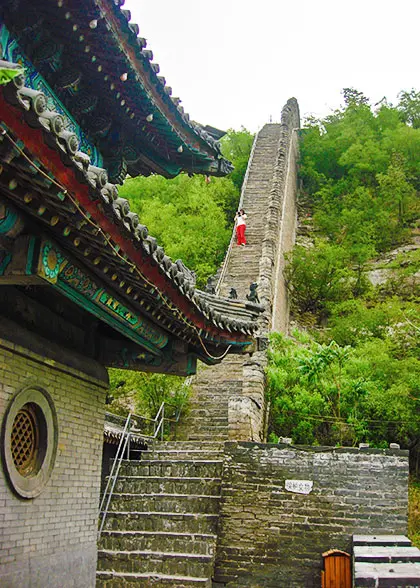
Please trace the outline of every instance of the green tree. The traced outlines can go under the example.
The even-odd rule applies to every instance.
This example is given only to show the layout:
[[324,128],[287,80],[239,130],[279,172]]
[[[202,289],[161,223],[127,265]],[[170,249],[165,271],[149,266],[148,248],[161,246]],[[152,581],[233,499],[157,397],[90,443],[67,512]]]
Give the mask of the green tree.
[[198,285],[202,286],[210,275],[215,273],[224,256],[231,233],[231,219],[227,218],[227,211],[237,206],[238,193],[231,181],[226,178],[214,178],[208,184],[202,176],[189,177],[183,174],[174,179],[168,180],[160,176],[140,177],[127,180],[120,191],[121,196],[128,199],[133,210],[138,213],[142,223],[148,227],[150,234],[156,237],[167,253],[174,260],[181,258],[188,267],[196,272]]
[[352,87],[343,88],[342,92],[346,106],[358,106],[368,104],[369,99],[365,97],[363,93],[359,91]]
[[414,89],[410,91],[404,91],[400,92],[399,97],[398,109],[400,113],[401,117],[404,122],[409,124],[416,129],[420,128],[420,93]]
[[377,178],[379,185],[379,193],[387,209],[391,210],[395,207],[397,211],[395,216],[397,216],[399,225],[403,226],[407,217],[410,207],[415,205],[416,192],[414,188],[407,180],[404,157],[398,151],[392,155],[386,174],[381,173],[377,174]]
[[274,335],[270,349],[268,373],[272,439],[285,435],[300,443],[354,444],[364,441],[383,448],[392,440],[412,449],[420,446],[417,441],[420,422],[420,328],[417,317],[419,313],[418,250],[412,249],[384,257],[385,280],[375,287],[369,280],[370,269],[383,270],[375,258],[409,240],[419,218],[420,160],[420,130],[416,117],[420,94],[416,92],[402,93],[396,109],[384,100],[375,111],[361,92],[347,87],[343,92],[345,105],[323,119],[309,119],[301,133],[301,150],[300,175],[303,181],[301,201],[309,216],[304,222],[314,227],[312,246],[296,246],[287,258],[285,272],[294,317],[309,330],[306,334],[295,332],[293,339]]
[[273,439],[279,436],[292,436],[294,443],[305,443],[333,445],[337,443],[354,445],[360,442],[368,442],[377,447],[386,446],[390,442],[398,442],[408,447],[417,437],[420,423],[418,404],[420,397],[420,363],[410,356],[402,360],[395,357],[387,341],[374,338],[366,342],[360,341],[355,347],[341,346],[332,340],[327,344],[318,344],[312,339],[295,332],[292,339],[273,333],[269,351],[268,382],[268,392],[272,407],[270,427]]
[[180,409],[186,406],[189,390],[185,378],[161,374],[138,372],[119,369],[109,369],[110,388],[107,401],[110,412],[126,415],[131,412],[151,418],[155,417],[162,403],[167,402]]
[[300,246],[295,247],[292,253],[285,257],[288,262],[284,271],[287,286],[291,293],[292,306],[301,313],[311,313],[319,319],[323,319],[328,313],[329,303],[341,300],[350,294],[351,288],[351,271],[348,267],[346,261],[347,255],[344,249],[339,246],[330,244],[324,240],[318,242],[314,248],[307,248]]
[[234,170],[229,176],[233,183],[240,192],[246,171],[254,137],[246,128],[242,127],[240,131],[236,131],[231,128],[221,140],[223,155],[232,162],[234,166]]

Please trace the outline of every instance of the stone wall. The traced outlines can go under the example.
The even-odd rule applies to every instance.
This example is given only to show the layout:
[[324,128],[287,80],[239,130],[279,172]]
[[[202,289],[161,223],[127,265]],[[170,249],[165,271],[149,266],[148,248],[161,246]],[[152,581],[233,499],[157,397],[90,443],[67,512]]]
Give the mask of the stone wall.
[[288,154],[288,163],[282,202],[281,220],[279,223],[279,233],[278,237],[279,253],[276,257],[276,263],[274,271],[275,279],[274,278],[275,287],[274,291],[271,330],[287,334],[289,327],[289,298],[283,273],[285,265],[285,254],[291,251],[295,243],[297,219],[297,179],[299,150],[298,137],[296,132],[291,132]]
[[[222,484],[222,498],[215,575],[216,581],[234,587],[311,588],[320,586],[321,553],[331,548],[349,550],[352,534],[406,533],[407,517],[408,451],[394,450],[316,448],[237,442],[230,442],[225,444],[225,463]],[[302,494],[284,489],[286,480],[306,480],[314,483],[310,494]]]
[[[58,428],[57,455],[50,479],[40,495],[32,499],[19,498],[12,491],[2,475],[0,481],[0,585],[4,588],[42,587],[55,588],[89,588],[95,586],[97,521],[99,501],[101,459],[103,440],[104,406],[107,377],[105,370],[96,364],[95,371],[101,378],[91,376],[0,337],[0,418],[2,419],[12,397],[23,388],[35,385],[47,391],[55,406]],[[32,341],[31,349],[48,349],[48,343],[30,334]],[[16,326],[11,332],[17,340],[22,331]],[[61,349],[61,355],[64,359],[70,353]]]
[[199,371],[193,381],[191,406],[188,416],[183,420],[184,438],[193,440],[207,438],[262,441],[266,438],[265,373],[267,362],[266,352],[269,333],[274,329],[287,332],[289,311],[286,290],[282,274],[285,253],[294,245],[296,218],[298,140],[296,131],[300,126],[298,102],[292,97],[283,108],[280,124],[266,124],[257,135],[248,169],[247,178],[243,188],[241,203],[247,214],[246,247],[237,247],[234,238],[229,247],[220,277],[219,291],[222,296],[228,296],[231,288],[235,288],[239,298],[244,299],[249,292],[250,282],[258,282],[258,297],[266,308],[259,321],[259,336],[252,354],[225,359],[220,366]]
[[[273,330],[274,303],[277,295],[278,281],[281,277],[279,273],[279,260],[283,259],[284,253],[290,250],[293,246],[294,242],[296,218],[297,180],[297,160],[299,152],[296,132],[300,126],[300,117],[298,104],[295,98],[288,100],[282,111],[281,120],[281,133],[279,141],[267,209],[265,213],[265,228],[259,267],[258,291],[261,302],[266,305],[265,315],[261,322],[261,332]],[[288,324],[288,316],[279,316],[277,320],[281,324]],[[288,308],[285,304],[284,311],[288,314]],[[282,307],[279,306],[277,310],[278,315]]]
[[[298,141],[296,131],[300,125],[299,109],[296,99],[291,98],[282,110],[280,135],[266,211],[262,211],[265,225],[259,264],[258,289],[260,300],[267,307],[260,321],[260,341],[264,341],[270,331],[277,330],[287,333],[289,320],[289,307],[287,293],[282,273],[284,265],[284,254],[291,250],[294,244],[296,221]],[[254,352],[250,358],[244,361],[243,378],[243,387],[241,397],[229,397],[229,439],[264,440],[266,434],[265,373],[267,361],[265,344],[260,349]]]

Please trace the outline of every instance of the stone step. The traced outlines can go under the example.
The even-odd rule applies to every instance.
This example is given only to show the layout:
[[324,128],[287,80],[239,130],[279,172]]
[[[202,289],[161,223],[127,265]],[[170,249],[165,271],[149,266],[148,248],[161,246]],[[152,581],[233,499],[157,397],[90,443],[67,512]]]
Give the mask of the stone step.
[[[209,412],[211,408],[212,416],[219,414],[220,416],[224,416],[224,410],[228,404],[227,399],[224,405],[220,406],[220,403],[216,406],[210,404],[212,398],[214,402],[214,395],[209,395],[208,398],[209,403],[208,405],[202,403],[194,405],[194,404],[189,407],[187,415],[190,416],[201,416],[205,417],[209,415]],[[204,449],[202,446],[196,449]],[[216,447],[212,450],[217,449]],[[211,447],[207,448],[213,449]]]
[[210,430],[210,434],[208,430],[196,430],[191,432],[190,440],[195,442],[196,441],[200,441],[205,440],[211,438],[215,440],[220,441],[227,442],[228,429],[227,428],[224,430],[215,432],[217,431]]
[[208,423],[208,419],[205,423],[192,420],[190,421],[181,423],[181,427],[178,434],[178,438],[188,439],[192,442],[199,442],[211,439],[221,442],[226,442],[228,439],[228,425],[214,429]]
[[[212,427],[211,422],[209,422],[209,419],[205,420],[201,419],[195,419],[197,420],[185,422],[188,424],[188,428],[195,427],[196,433],[200,432],[205,433],[205,436],[200,438],[201,440],[212,439],[219,441],[224,440],[223,435],[227,433],[228,429],[228,423],[222,426],[220,425]],[[207,435],[211,431],[212,436]]]
[[411,542],[409,538],[404,535],[384,535],[353,535],[353,546],[364,546],[368,545],[387,546],[411,546]]
[[128,551],[106,550],[102,549],[98,551],[98,571],[109,570],[125,573],[158,574],[193,577],[206,577],[210,578],[212,574],[212,565],[213,557],[205,555],[185,553],[154,551]]
[[[210,413],[207,417],[197,416],[198,417],[190,416],[186,417],[182,421],[183,424],[186,425],[193,423],[198,425],[200,428],[202,427],[216,431],[219,430],[223,431],[228,425],[228,421],[227,406],[226,408],[226,416],[222,418],[217,418],[213,419]],[[210,459],[210,455],[207,453],[208,459]]]
[[420,582],[420,563],[356,563],[354,570],[354,588],[414,588],[419,586]]
[[198,421],[192,421],[185,423],[185,429],[190,431],[192,433],[196,432],[200,433],[201,437],[191,437],[191,440],[195,439],[206,440],[204,439],[214,438],[218,440],[226,440],[226,436],[228,433],[228,426],[226,425],[222,427],[212,427],[208,422],[203,424],[202,422]]
[[[216,419],[217,424],[226,424],[227,420],[227,409],[228,405],[227,401],[223,406],[218,405],[217,407],[211,405],[211,399],[207,399],[207,400],[201,403],[202,408],[196,410],[192,410],[185,414],[185,420],[189,420],[197,418],[207,419],[211,418],[213,423]],[[213,449],[213,451],[221,451],[218,449]],[[200,448],[201,451],[204,451],[204,448]]]
[[159,442],[155,445],[157,449],[165,448],[174,449],[172,448],[187,449],[210,449],[214,450],[223,451],[224,447],[224,443],[216,443],[211,440],[199,443],[187,441],[167,441]]
[[110,511],[107,515],[105,523],[105,530],[145,531],[162,532],[204,534],[215,534],[217,529],[218,514],[200,513],[158,512],[126,512],[128,511],[114,512]]
[[179,576],[159,574],[135,573],[120,573],[112,571],[103,571],[97,572],[96,579],[96,588],[152,588],[168,587],[173,588],[211,588],[211,580],[207,578]]
[[115,493],[129,493],[133,494],[137,493],[160,494],[178,494],[219,495],[221,486],[221,478],[185,477],[166,477],[144,476],[119,476],[115,488]]
[[[201,407],[204,402],[206,408],[213,398],[213,407],[217,409],[218,407],[223,408],[228,405],[228,398],[226,395],[226,390],[222,389],[222,382],[214,382],[211,392],[205,387],[209,385],[208,376],[204,377],[198,376],[196,381],[192,390],[193,395],[191,399],[191,408],[193,409]],[[239,378],[242,374],[242,363],[241,367],[236,370]],[[215,372],[215,376],[219,376],[219,372]],[[234,385],[238,386],[238,381],[235,381]],[[188,412],[184,414],[190,413]]]
[[99,549],[119,551],[156,551],[189,553],[215,556],[216,535],[208,534],[179,533],[161,532],[135,531],[103,531],[100,540],[99,545]]
[[420,562],[420,551],[418,548],[409,546],[353,546],[353,555],[355,563],[356,562],[387,563],[388,562]]
[[206,371],[197,375],[192,390],[196,390],[198,383],[203,384],[205,383],[208,387],[201,388],[200,391],[205,397],[211,397],[215,394],[221,402],[227,403],[229,394],[226,393],[226,388],[221,387],[222,382],[214,378],[214,375],[226,378],[226,384],[238,385],[237,376],[241,376],[243,357],[240,357],[241,362],[237,364],[225,365],[225,370],[223,371],[215,367],[213,372]]
[[171,477],[195,477],[216,478],[221,477],[223,464],[223,460],[193,460],[179,460],[175,461],[169,460],[151,460],[131,461],[123,460],[121,465],[120,476],[131,476],[136,475],[140,476]]
[[[193,394],[198,394],[197,399],[194,395],[191,399],[191,408],[199,408],[201,400],[205,401],[213,398],[217,401],[216,406],[220,403],[227,405],[228,401],[228,397],[224,388],[222,388],[222,382],[213,379],[213,375],[205,373],[205,375],[198,374],[197,378],[192,389]],[[229,374],[224,374],[229,376],[228,385],[231,381],[233,386],[238,385],[238,380],[231,380],[232,376],[236,375],[240,377],[242,373],[242,362],[241,365],[237,367],[226,366],[229,370]],[[214,375],[218,376],[222,376],[222,372],[215,371]],[[206,387],[211,385],[211,390]],[[230,373],[230,369],[232,369],[232,374]]]
[[[196,411],[186,414],[184,420],[194,420],[198,419],[209,422],[215,426],[221,426],[227,424],[227,413],[228,403],[226,402],[222,407],[218,406],[214,408],[214,414],[212,409],[211,400],[209,399],[205,399],[202,404],[206,407],[205,412],[201,411],[200,412]],[[237,394],[240,390],[238,387]],[[216,398],[213,402],[217,402]]]
[[205,513],[214,514],[218,513],[219,509],[220,496],[208,495],[176,494],[157,494],[138,493],[134,494],[128,493],[114,493],[110,505],[110,511],[132,511],[155,512]]
[[[197,460],[204,461],[206,460],[213,461],[221,458],[221,452],[217,450],[212,450],[210,449],[206,450],[200,449],[196,450],[192,449],[181,450],[175,449],[155,449],[157,450],[144,451],[141,455],[141,460],[157,460],[161,461],[186,460]],[[221,426],[226,423],[218,423],[217,425]]]

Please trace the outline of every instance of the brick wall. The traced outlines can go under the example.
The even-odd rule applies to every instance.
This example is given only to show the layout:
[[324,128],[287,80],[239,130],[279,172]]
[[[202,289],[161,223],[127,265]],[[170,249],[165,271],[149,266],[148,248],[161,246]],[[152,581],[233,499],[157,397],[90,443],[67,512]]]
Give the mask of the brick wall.
[[[31,352],[16,344],[0,339],[0,418],[2,419],[9,401],[16,392],[30,384],[35,384],[45,389],[53,399],[57,413],[58,423],[58,447],[55,466],[47,486],[39,496],[30,500],[20,499],[11,491],[3,476],[0,476],[0,585],[4,588],[42,587],[55,588],[89,588],[95,586],[97,513],[99,504],[100,475],[103,434],[105,392],[107,385],[105,369],[101,380]],[[101,368],[96,366],[97,373],[101,373]],[[69,353],[62,351],[63,356]]]
[[[215,577],[218,582],[224,582],[233,587],[311,588],[320,586],[321,553],[331,548],[349,550],[351,534],[406,533],[407,513],[408,452],[397,450],[301,448],[240,442],[230,442],[225,445],[225,463],[222,486],[222,497]],[[312,480],[314,489],[306,495],[285,490],[285,480]]]

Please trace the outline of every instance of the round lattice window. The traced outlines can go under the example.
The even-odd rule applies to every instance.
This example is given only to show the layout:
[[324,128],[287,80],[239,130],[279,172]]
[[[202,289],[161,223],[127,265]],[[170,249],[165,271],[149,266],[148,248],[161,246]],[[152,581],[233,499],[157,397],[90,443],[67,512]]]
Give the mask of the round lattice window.
[[8,478],[14,491],[24,498],[33,498],[40,493],[49,479],[55,460],[57,441],[57,422],[55,410],[50,396],[43,389],[30,387],[23,390],[14,397],[8,408],[3,425],[2,437],[3,461]]

